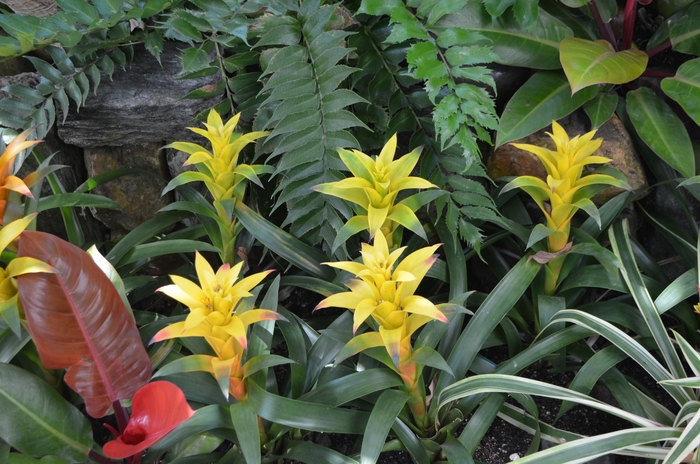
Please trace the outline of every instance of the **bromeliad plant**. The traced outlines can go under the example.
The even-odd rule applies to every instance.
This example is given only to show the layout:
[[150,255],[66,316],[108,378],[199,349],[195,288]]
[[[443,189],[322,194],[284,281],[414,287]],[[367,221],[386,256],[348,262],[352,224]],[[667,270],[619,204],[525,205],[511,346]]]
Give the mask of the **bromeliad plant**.
[[236,262],[236,238],[242,227],[237,223],[235,215],[235,204],[244,200],[247,182],[251,181],[262,187],[259,175],[273,173],[273,166],[257,165],[250,165],[240,162],[241,152],[248,144],[269,134],[262,131],[243,134],[234,132],[240,118],[240,112],[224,123],[216,109],[211,109],[208,115],[206,129],[189,128],[194,132],[208,139],[211,144],[211,151],[197,144],[186,142],[177,142],[170,144],[168,148],[179,150],[190,155],[184,166],[194,165],[198,172],[185,171],[179,174],[164,189],[163,194],[185,184],[196,181],[203,181],[213,199],[213,212],[209,201],[184,201],[169,205],[165,210],[180,209],[196,213],[201,216],[213,245],[221,250],[220,256],[223,262],[232,265]]
[[[425,238],[425,234],[415,212],[420,192],[395,205],[398,192],[410,188],[431,188],[436,186],[422,179],[409,176],[418,159],[419,149],[393,162],[397,137],[393,135],[374,160],[360,151],[350,152],[339,150],[341,157],[354,176],[338,182],[317,186],[315,190],[349,200],[359,206],[359,215],[351,218],[343,229],[353,232],[367,229],[374,245],[362,244],[362,262],[330,262],[325,264],[348,272],[358,278],[344,283],[351,291],[331,295],[319,303],[316,308],[339,307],[353,311],[353,337],[336,357],[336,364],[365,350],[400,375],[403,382],[402,391],[407,395],[405,400],[412,414],[414,427],[421,436],[429,436],[436,431],[428,415],[425,384],[422,374],[425,364],[449,370],[439,354],[426,345],[414,350],[412,336],[430,321],[449,322],[442,310],[453,310],[449,305],[436,305],[426,298],[415,294],[419,285],[435,261],[438,244],[420,249],[399,260],[406,247],[399,247],[403,226]],[[358,334],[360,327],[367,324],[371,330]]]
[[[606,186],[627,187],[626,182],[606,174],[593,174],[583,176],[585,166],[609,163],[611,159],[593,155],[602,144],[602,139],[593,139],[597,131],[591,131],[584,135],[570,138],[557,122],[553,120],[552,125],[553,134],[549,134],[557,146],[555,151],[542,147],[526,144],[512,144],[517,147],[532,153],[542,162],[547,173],[546,181],[533,176],[521,176],[511,181],[503,188],[502,193],[517,188],[525,190],[535,201],[545,216],[546,226],[537,225],[533,231],[536,241],[546,236],[548,251],[552,258],[546,263],[544,291],[546,295],[553,295],[557,288],[567,249],[571,247],[569,240],[572,218],[579,209],[583,209],[600,224],[600,218],[597,208],[590,198],[598,191]],[[531,237],[529,245],[533,242]]]
[[[423,297],[415,294],[420,283],[436,259],[434,253],[440,245],[419,249],[398,262],[406,247],[399,248],[390,253],[387,240],[380,230],[374,237],[374,245],[362,244],[362,264],[355,262],[336,262],[327,264],[333,267],[347,271],[359,278],[351,280],[345,284],[351,291],[335,294],[321,301],[316,308],[335,307],[345,308],[353,311],[353,338],[336,357],[336,364],[348,357],[372,348],[381,347],[387,351],[377,357],[401,376],[403,383],[402,389],[408,396],[408,404],[418,429],[424,434],[433,430],[427,415],[425,386],[422,376],[422,365],[432,363],[427,359],[438,354],[426,347],[418,350],[413,349],[411,338],[415,332],[431,321],[436,320],[447,323],[448,319],[435,304]],[[356,334],[363,322],[375,330]]]
[[355,206],[355,216],[348,220],[340,230],[332,246],[333,251],[350,237],[366,229],[371,239],[380,231],[386,239],[390,249],[400,247],[403,228],[409,229],[417,235],[427,240],[422,224],[415,214],[416,210],[442,193],[415,194],[397,202],[397,196],[405,189],[429,189],[438,187],[421,177],[410,176],[419,159],[421,148],[417,148],[399,159],[394,161],[398,138],[393,134],[384,146],[379,155],[373,158],[357,150],[350,151],[340,148],[338,152],[341,159],[353,176],[340,181],[315,185],[313,190],[349,201]]
[[185,371],[199,370],[211,373],[216,379],[224,396],[228,398],[229,393],[239,402],[245,400],[247,394],[244,382],[245,378],[253,372],[250,367],[252,363],[246,368],[246,351],[248,347],[248,327],[257,322],[267,320],[284,320],[283,316],[272,310],[250,308],[251,290],[255,287],[272,271],[257,273],[240,279],[243,261],[232,267],[226,262],[215,274],[209,263],[197,251],[195,263],[200,286],[185,278],[175,275],[170,276],[174,283],[158,289],[191,309],[185,321],[175,323],[159,331],[152,339],[151,343],[182,337],[203,337],[214,351],[215,355],[195,355],[184,357],[159,370],[158,376]]

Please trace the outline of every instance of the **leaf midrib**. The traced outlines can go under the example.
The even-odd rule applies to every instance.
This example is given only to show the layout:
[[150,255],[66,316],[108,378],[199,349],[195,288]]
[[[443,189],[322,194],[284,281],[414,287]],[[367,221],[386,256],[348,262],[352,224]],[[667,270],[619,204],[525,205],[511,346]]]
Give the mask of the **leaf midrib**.
[[44,429],[48,430],[51,432],[63,442],[67,444],[71,447],[87,455],[89,448],[85,447],[51,426],[45,421],[38,416],[31,410],[25,407],[22,403],[18,402],[15,398],[7,393],[5,389],[0,389],[0,394],[22,411],[24,414],[35,422],[40,425],[44,424]]

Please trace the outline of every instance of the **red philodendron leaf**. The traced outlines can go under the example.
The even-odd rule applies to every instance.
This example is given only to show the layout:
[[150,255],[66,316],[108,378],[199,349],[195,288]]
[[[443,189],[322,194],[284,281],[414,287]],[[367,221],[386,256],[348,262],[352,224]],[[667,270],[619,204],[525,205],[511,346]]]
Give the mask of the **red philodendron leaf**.
[[132,397],[138,389],[147,383],[151,375],[151,364],[135,323],[110,280],[83,250],[50,234],[25,230],[19,238],[18,256],[35,258],[49,264],[57,270],[56,274],[41,273],[25,274],[18,277],[18,291],[25,313],[30,333],[35,343],[44,366],[51,369],[68,368],[64,381],[85,400],[87,412],[94,417],[101,417],[107,414],[114,401]]
[[113,459],[125,458],[141,452],[161,439],[181,423],[191,417],[195,413],[189,406],[181,390],[175,385],[166,381],[157,381],[144,386],[135,394],[132,404],[132,413],[129,422],[122,435],[104,445],[103,450],[104,454]]

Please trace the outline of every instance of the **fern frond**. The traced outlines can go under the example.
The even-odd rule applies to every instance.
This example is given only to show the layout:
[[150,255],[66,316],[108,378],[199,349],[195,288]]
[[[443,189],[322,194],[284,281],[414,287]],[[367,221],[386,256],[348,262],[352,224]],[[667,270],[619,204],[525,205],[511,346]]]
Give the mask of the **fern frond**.
[[259,152],[268,154],[268,161],[277,160],[275,174],[278,180],[276,209],[284,204],[289,212],[284,226],[290,225],[290,232],[314,244],[319,243],[328,251],[343,223],[341,217],[349,217],[351,210],[342,203],[331,203],[326,196],[311,191],[310,187],[321,183],[336,181],[342,177],[339,170],[344,168],[338,158],[336,148],[361,148],[349,129],[365,126],[347,107],[366,101],[352,91],[339,86],[359,70],[342,63],[352,51],[344,43],[350,32],[328,29],[337,5],[321,5],[316,0],[305,0],[296,3],[292,15],[278,16],[268,15],[260,21],[259,32],[261,37],[257,45],[280,46],[265,52],[262,77],[264,82],[262,93],[266,98],[261,105],[256,124],[261,129],[270,130],[270,136],[256,148]]
[[[495,84],[489,69],[484,66],[496,58],[487,39],[480,32],[453,27],[439,27],[435,24],[444,15],[458,11],[467,4],[464,0],[448,2],[422,2],[414,10],[401,1],[386,3],[364,0],[359,12],[378,16],[374,27],[367,27],[350,42],[360,50],[358,65],[364,69],[354,77],[357,86],[369,88],[372,102],[377,102],[387,109],[388,121],[382,132],[409,131],[413,133],[409,146],[427,145],[428,149],[424,151],[421,174],[451,194],[435,199],[437,216],[445,221],[455,240],[459,237],[478,248],[481,238],[479,224],[485,221],[498,221],[499,216],[492,199],[482,184],[490,180],[481,166],[478,141],[491,143],[491,133],[498,123],[491,91],[495,91]],[[389,35],[381,34],[388,26],[392,27]],[[381,118],[375,118],[376,124],[381,124]]]

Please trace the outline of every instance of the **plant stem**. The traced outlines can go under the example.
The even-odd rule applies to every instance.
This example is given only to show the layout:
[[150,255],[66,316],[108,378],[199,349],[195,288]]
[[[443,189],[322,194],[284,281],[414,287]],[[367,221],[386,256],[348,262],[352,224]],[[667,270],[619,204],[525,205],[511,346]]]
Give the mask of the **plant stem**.
[[646,51],[646,53],[650,58],[672,46],[672,42],[669,40],[654,48],[650,50]]
[[93,450],[88,451],[88,456],[93,460],[101,464],[113,464],[112,460],[98,453]]
[[642,76],[661,78],[672,77],[676,74],[668,72],[657,70],[650,70],[648,69],[643,72]]
[[603,22],[602,18],[594,0],[589,1],[589,6],[593,15],[599,30],[601,34],[613,47],[615,51],[618,51],[617,42],[610,26],[609,23]]
[[623,24],[623,36],[621,50],[627,50],[631,48],[633,34],[635,21],[637,0],[627,0],[625,10]]
[[113,401],[113,407],[120,433],[123,434],[125,429],[127,426],[129,420],[129,416],[127,411],[124,407],[119,400]]

